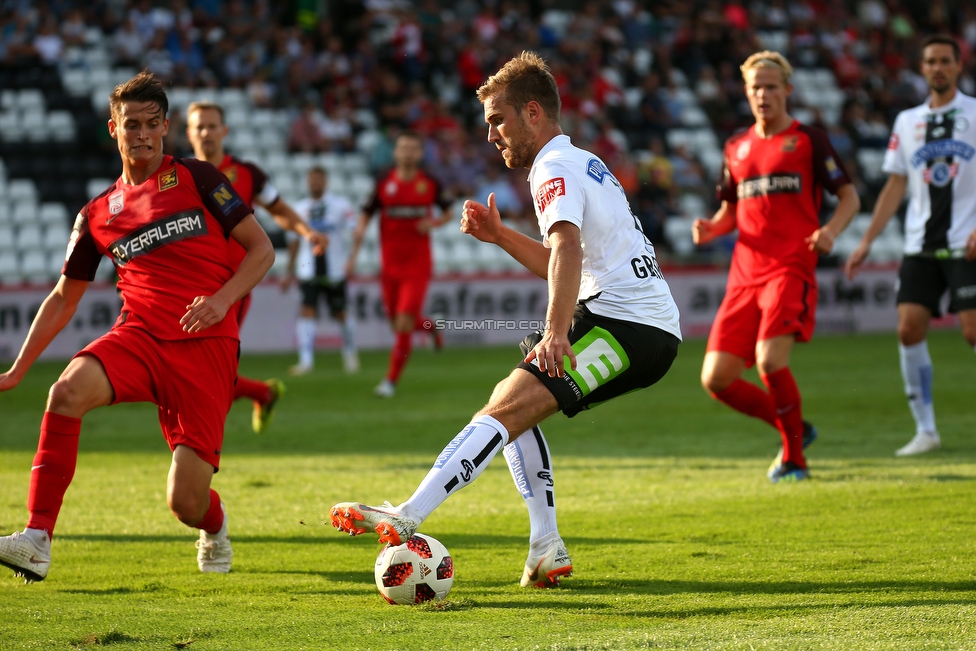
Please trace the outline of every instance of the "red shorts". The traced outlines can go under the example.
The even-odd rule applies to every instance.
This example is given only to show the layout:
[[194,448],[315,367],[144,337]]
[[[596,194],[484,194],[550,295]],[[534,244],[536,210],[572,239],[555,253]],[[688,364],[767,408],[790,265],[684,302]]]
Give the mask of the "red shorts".
[[159,340],[140,328],[123,327],[113,329],[84,348],[77,355],[91,355],[101,362],[115,393],[113,404],[132,402],[151,402],[157,405],[162,433],[172,451],[178,445],[184,445],[194,450],[200,458],[218,468],[226,418],[233,400],[234,383],[237,376],[239,344],[237,340],[225,337],[208,337],[177,341]]
[[391,275],[381,274],[381,281],[383,300],[388,318],[393,319],[397,314],[406,313],[418,318],[421,314],[425,303],[427,289],[430,279],[430,275]]
[[811,339],[815,326],[815,314],[818,295],[817,286],[795,275],[784,274],[763,285],[732,288],[727,291],[711,328],[706,351],[727,352],[743,358],[749,367],[755,363],[755,351],[757,342],[792,333],[798,342],[806,342]]

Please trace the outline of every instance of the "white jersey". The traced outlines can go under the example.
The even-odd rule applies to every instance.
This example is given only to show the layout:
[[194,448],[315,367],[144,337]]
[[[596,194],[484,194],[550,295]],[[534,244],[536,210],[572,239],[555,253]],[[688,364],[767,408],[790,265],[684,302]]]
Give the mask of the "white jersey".
[[308,241],[300,237],[296,259],[296,277],[303,282],[318,277],[326,276],[330,282],[337,282],[345,278],[345,267],[349,253],[349,242],[356,218],[352,205],[345,197],[327,192],[319,199],[309,197],[302,199],[294,205],[295,212],[305,219],[312,228],[327,235],[329,242],[323,261],[317,260]]
[[581,285],[578,298],[596,315],[654,326],[681,338],[678,310],[656,260],[653,246],[643,233],[619,183],[600,159],[593,154],[572,145],[568,136],[560,134],[548,142],[538,154],[529,172],[529,180],[544,245],[549,248],[548,232],[556,222],[567,221],[579,227],[583,252]]
[[906,217],[905,255],[944,249],[964,249],[967,238],[976,227],[976,100],[957,91],[953,100],[947,106],[931,109],[928,103],[903,111],[897,116],[883,163],[885,173],[908,176],[907,192],[909,200]]

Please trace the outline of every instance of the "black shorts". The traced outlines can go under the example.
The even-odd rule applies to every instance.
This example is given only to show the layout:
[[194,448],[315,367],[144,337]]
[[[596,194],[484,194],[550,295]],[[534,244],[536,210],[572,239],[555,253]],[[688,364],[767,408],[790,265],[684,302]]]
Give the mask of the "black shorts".
[[[577,305],[569,338],[577,358],[577,370],[567,370],[562,377],[551,377],[535,364],[519,363],[518,367],[533,373],[554,396],[561,411],[569,417],[616,397],[654,384],[666,374],[675,359],[680,341],[677,337],[656,327],[594,315],[583,305]],[[524,357],[541,341],[544,332],[538,331],[524,339],[520,346]]]
[[302,306],[318,310],[319,301],[324,297],[331,316],[335,317],[347,309],[347,285],[346,280],[331,283],[324,279],[320,280],[303,281],[299,284],[302,294]]
[[899,274],[899,284],[896,302],[920,304],[928,308],[936,318],[941,316],[940,301],[947,288],[950,292],[949,313],[955,313],[963,310],[976,309],[976,262],[960,258],[937,259],[939,258],[912,255],[904,257]]

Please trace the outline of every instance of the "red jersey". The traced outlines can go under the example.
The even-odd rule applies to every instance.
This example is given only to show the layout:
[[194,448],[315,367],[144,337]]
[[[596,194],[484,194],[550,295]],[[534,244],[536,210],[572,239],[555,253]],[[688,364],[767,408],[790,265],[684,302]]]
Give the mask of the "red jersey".
[[232,277],[237,268],[230,263],[228,252],[229,234],[237,224],[251,213],[251,209],[212,165],[202,161],[165,156],[158,171],[140,185],[127,185],[121,179],[87,204],[77,217],[69,243],[62,273],[68,278],[92,281],[102,255],[111,256],[119,274],[118,286],[123,302],[122,311],[114,327],[140,327],[159,339],[170,340],[220,336],[238,338],[237,321],[229,317],[201,332],[191,334],[183,331],[180,321],[196,296],[212,296]]
[[793,273],[814,284],[818,254],[804,240],[820,227],[819,215],[823,188],[834,194],[850,180],[824,130],[803,125],[794,120],[787,129],[767,139],[758,136],[754,127],[734,135],[726,142],[723,178],[717,190],[718,198],[727,202],[734,209],[739,235],[733,254],[728,283],[729,287],[760,285],[783,273]]
[[[256,200],[263,206],[268,206],[276,202],[279,197],[277,190],[269,183],[268,177],[263,170],[253,163],[242,161],[227,153],[217,167],[228,179],[236,192],[248,205],[253,207]],[[245,255],[245,251],[242,246],[232,239],[230,245],[232,261],[236,269]]]
[[429,234],[418,231],[418,224],[421,219],[432,217],[432,208],[435,204],[445,210],[450,205],[450,201],[442,192],[440,183],[420,169],[410,180],[401,180],[394,169],[377,179],[373,194],[363,210],[370,215],[379,210],[380,224],[381,269],[383,273],[430,275],[432,270],[432,260]]

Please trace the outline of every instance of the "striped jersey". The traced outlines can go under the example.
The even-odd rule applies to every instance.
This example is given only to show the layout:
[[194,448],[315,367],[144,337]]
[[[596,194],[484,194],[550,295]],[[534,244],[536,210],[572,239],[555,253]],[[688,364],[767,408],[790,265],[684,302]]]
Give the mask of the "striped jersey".
[[548,142],[536,156],[528,175],[543,244],[549,248],[548,235],[553,224],[566,220],[579,228],[583,252],[581,282],[578,298],[593,314],[656,327],[680,338],[679,313],[656,259],[653,245],[643,232],[639,222],[632,212],[624,191],[602,160],[590,152],[573,146],[568,135],[558,135]]
[[[318,198],[307,197],[297,202],[294,207],[295,212],[306,220],[313,229],[328,236],[329,243],[324,254],[320,256],[315,255],[311,244],[305,239],[294,236],[298,243],[298,250],[296,256],[296,277],[303,281],[326,278],[331,282],[337,282],[345,279],[345,266],[350,253],[348,244],[357,216],[349,200],[340,195],[327,192]],[[289,239],[294,235],[289,233]]]
[[883,163],[883,172],[907,177],[908,206],[905,223],[905,254],[909,255],[946,249],[964,249],[967,238],[976,228],[976,129],[976,100],[958,91],[949,104],[933,110],[928,103],[903,111],[896,118]]

